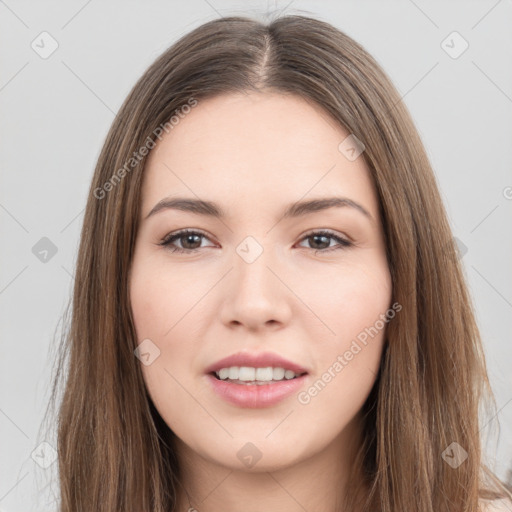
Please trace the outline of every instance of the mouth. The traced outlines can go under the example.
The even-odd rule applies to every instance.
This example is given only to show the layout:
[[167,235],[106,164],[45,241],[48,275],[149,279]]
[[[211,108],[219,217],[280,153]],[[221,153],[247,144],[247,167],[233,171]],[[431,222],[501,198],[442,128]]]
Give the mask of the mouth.
[[218,361],[205,369],[205,376],[214,393],[225,401],[238,407],[249,408],[270,407],[299,391],[305,384],[309,376],[308,370],[301,365],[289,360],[274,352],[251,353],[246,351],[241,351]]
[[299,373],[279,367],[272,367],[254,368],[248,367],[230,367],[210,372],[206,376],[213,392],[224,401],[237,407],[254,409],[274,406],[297,393],[305,386],[308,379],[308,372]]

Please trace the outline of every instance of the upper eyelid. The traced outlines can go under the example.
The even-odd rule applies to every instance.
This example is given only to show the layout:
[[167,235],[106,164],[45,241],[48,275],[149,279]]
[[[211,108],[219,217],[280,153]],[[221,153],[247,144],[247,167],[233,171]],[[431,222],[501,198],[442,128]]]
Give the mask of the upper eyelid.
[[192,234],[198,234],[210,240],[211,242],[211,237],[200,229],[192,228],[187,228],[185,229],[179,230],[172,232],[171,232],[164,236],[162,240],[165,241],[181,235]]
[[[353,243],[353,240],[349,236],[337,232],[327,228],[314,228],[309,230],[300,237],[300,241],[308,237],[318,233],[323,232],[329,236],[336,237],[345,240],[350,243]],[[175,231],[168,234],[162,239],[162,243],[169,241],[173,238],[178,237],[181,235],[190,234],[198,234],[202,236],[210,241],[212,241],[210,236],[198,228],[187,228]]]

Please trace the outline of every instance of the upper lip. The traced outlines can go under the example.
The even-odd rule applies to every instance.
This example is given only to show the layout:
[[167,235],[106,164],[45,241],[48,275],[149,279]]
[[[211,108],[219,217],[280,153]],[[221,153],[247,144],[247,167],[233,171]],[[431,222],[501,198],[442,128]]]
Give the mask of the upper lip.
[[240,367],[244,366],[249,367],[261,368],[266,367],[280,367],[286,370],[291,370],[298,374],[308,373],[306,369],[300,365],[286,359],[278,354],[267,352],[253,354],[245,352],[239,352],[219,360],[211,365],[206,369],[206,373],[211,373],[216,372],[223,368],[227,368],[236,366]]

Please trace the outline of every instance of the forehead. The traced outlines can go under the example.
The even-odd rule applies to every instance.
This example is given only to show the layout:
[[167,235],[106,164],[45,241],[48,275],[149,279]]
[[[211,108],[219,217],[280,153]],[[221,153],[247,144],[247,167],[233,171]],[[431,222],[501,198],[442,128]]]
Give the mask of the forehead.
[[239,93],[219,96],[198,102],[157,144],[150,154],[145,169],[143,193],[143,212],[147,213],[153,204],[166,195],[192,194],[207,199],[245,202],[249,206],[256,206],[259,197],[272,198],[279,204],[300,199],[308,194],[316,196],[337,193],[356,196],[376,213],[377,207],[373,186],[363,156],[351,161],[339,150],[339,146],[350,134],[317,105],[298,96],[272,93]]

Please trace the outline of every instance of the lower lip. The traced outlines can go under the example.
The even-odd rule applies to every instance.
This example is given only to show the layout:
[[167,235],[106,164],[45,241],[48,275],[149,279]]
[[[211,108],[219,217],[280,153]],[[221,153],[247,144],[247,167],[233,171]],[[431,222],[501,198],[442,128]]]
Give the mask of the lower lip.
[[213,374],[208,374],[207,377],[215,392],[223,399],[239,407],[252,408],[257,408],[268,407],[276,404],[298,391],[304,384],[308,374],[292,379],[261,385],[248,385],[232,383],[218,379]]

